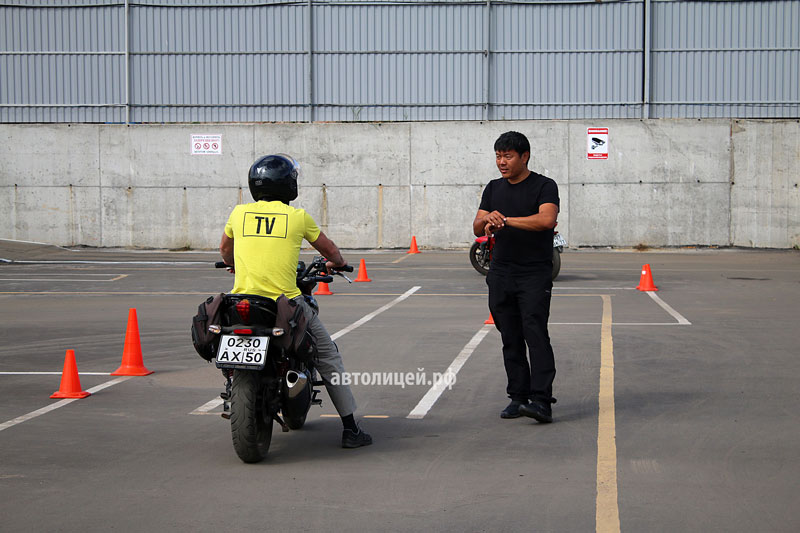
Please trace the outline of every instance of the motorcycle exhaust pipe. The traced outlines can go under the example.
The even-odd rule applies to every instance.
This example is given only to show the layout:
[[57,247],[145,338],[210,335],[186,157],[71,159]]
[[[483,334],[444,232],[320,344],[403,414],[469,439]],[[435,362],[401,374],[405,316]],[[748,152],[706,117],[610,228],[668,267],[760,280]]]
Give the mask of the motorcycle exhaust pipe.
[[285,379],[287,386],[289,398],[294,398],[303,391],[308,381],[308,379],[305,373],[292,370],[289,370],[286,375]]

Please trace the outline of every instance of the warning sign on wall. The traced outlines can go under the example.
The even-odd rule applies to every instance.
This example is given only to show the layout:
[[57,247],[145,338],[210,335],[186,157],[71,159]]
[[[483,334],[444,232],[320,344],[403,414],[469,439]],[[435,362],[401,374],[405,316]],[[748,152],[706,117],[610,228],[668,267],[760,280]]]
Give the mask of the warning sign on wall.
[[608,159],[608,128],[587,128],[587,159]]
[[191,134],[191,155],[222,155],[222,135],[218,134]]

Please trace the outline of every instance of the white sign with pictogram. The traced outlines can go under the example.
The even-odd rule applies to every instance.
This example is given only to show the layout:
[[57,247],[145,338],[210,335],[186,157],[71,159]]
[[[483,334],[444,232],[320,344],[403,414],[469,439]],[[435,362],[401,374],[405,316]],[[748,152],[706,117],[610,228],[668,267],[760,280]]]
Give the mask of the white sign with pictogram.
[[222,134],[191,134],[191,155],[222,155]]
[[608,128],[587,128],[587,159],[608,159]]

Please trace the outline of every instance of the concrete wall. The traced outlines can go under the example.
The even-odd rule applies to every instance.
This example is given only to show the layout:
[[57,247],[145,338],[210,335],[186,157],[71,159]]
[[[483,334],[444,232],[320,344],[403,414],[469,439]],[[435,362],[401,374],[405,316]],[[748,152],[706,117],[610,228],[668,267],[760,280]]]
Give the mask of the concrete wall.
[[[572,246],[634,246],[727,245],[786,248],[800,244],[800,121],[794,120],[642,120],[339,124],[133,125],[0,125],[0,237],[65,245],[216,248],[228,213],[237,202],[250,200],[245,173],[257,156],[282,151],[294,155],[302,165],[299,206],[307,209],[340,246],[350,248],[407,248],[413,234],[422,248],[466,247],[472,240],[471,225],[485,182],[497,176],[492,145],[498,134],[513,129],[527,134],[533,147],[531,168],[552,177],[559,184],[562,206],[558,228]],[[609,127],[609,160],[588,160],[586,127]],[[222,134],[222,155],[191,155],[190,134]]]

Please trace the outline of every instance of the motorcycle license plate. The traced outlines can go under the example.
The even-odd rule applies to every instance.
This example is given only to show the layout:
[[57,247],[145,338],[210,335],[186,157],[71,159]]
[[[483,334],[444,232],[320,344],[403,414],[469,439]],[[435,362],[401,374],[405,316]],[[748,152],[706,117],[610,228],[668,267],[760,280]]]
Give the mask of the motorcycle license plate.
[[267,336],[250,336],[222,335],[219,346],[216,359],[216,366],[219,368],[239,368],[259,370],[264,368],[270,338]]
[[563,246],[561,247],[566,247],[567,243],[565,239],[559,234],[555,234],[554,237],[553,246],[556,247]]

